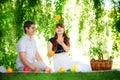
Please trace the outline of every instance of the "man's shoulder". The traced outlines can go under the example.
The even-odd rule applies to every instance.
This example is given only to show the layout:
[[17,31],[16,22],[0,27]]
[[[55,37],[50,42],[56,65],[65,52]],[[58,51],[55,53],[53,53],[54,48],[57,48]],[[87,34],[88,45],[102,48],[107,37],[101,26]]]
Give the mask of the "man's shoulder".
[[18,40],[18,44],[21,43],[26,43],[26,38],[23,36]]

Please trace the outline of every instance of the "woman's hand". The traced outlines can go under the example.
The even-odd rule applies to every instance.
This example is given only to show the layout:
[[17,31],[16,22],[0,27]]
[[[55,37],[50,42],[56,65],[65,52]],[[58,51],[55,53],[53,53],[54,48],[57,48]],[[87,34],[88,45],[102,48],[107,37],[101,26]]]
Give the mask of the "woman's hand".
[[64,44],[64,38],[60,38],[62,39],[58,39],[57,41],[60,45]]
[[61,46],[62,44],[62,46],[65,51],[69,51],[70,47],[65,44],[64,41],[64,37],[62,38],[57,40],[57,41]]

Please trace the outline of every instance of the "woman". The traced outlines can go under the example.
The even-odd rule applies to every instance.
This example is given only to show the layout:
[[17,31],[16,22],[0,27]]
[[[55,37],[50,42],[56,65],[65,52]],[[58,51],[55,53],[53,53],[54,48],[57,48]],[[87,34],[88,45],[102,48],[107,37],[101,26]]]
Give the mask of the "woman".
[[53,62],[55,71],[60,71],[58,70],[62,67],[66,70],[70,70],[71,68],[72,62],[69,58],[67,52],[68,52],[70,48],[70,44],[69,39],[66,34],[65,32],[65,28],[63,24],[62,23],[58,23],[57,25],[56,23],[55,29],[55,33],[54,38],[53,36],[50,40],[49,38],[48,47],[48,56],[51,57],[53,56],[49,55],[50,50],[51,51],[54,51],[55,53],[55,55],[53,57]]
[[76,67],[76,71],[90,71],[90,67],[87,65],[77,61],[77,62],[70,61],[72,60],[70,59],[67,52],[69,51],[70,47],[70,43],[69,39],[66,34],[65,32],[65,28],[63,24],[62,23],[58,23],[57,25],[56,23],[55,29],[55,33],[54,37],[50,38],[48,44],[48,56],[51,57],[52,57],[49,53],[50,51],[54,51],[55,53],[53,56],[53,63],[55,72],[56,71],[60,71],[58,70],[62,67],[66,70],[71,70],[72,66],[74,65],[78,66]]

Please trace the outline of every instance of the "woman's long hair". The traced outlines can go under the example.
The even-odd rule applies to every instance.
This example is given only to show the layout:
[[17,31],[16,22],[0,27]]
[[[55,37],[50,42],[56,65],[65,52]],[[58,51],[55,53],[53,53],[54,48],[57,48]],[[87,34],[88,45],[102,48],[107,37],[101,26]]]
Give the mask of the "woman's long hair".
[[[58,36],[56,32],[54,36],[53,47],[53,51],[56,51],[57,49],[58,42],[57,41]],[[65,34],[65,30],[63,34],[64,39],[64,43],[68,46],[70,46],[69,37],[68,39],[66,32]],[[59,23],[55,25],[56,29],[59,25],[61,28],[65,28],[63,24],[61,23]],[[61,50],[64,52],[66,50]]]

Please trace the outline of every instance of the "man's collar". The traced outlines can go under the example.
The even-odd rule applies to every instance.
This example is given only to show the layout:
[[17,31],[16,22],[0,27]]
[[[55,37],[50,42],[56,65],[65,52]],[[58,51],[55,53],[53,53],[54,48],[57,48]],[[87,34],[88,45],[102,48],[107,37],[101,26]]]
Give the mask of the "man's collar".
[[25,37],[30,40],[33,38],[31,37],[26,34],[24,34]]

